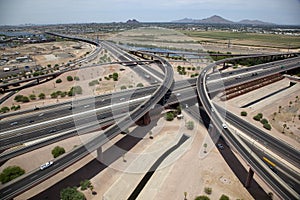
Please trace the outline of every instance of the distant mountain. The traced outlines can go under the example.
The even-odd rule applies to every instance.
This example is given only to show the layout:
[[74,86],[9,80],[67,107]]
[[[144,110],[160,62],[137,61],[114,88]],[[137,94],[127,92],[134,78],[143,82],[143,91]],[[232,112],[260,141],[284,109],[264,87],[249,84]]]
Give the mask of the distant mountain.
[[140,22],[135,19],[130,20],[132,19],[129,19],[129,21],[128,19],[126,23],[129,24],[140,24],[138,23]]
[[213,16],[211,16],[211,17],[200,20],[199,19],[200,23],[205,23],[220,24],[230,24],[235,23],[231,21],[223,18],[219,16],[215,15]]
[[242,20],[236,23],[240,24],[244,24],[257,25],[271,25],[274,23],[265,22],[258,20],[252,20],[244,19],[246,20]]
[[246,19],[238,22],[234,22],[223,18],[217,15],[214,15],[208,18],[200,19],[196,19],[186,18],[178,20],[173,21],[171,22],[180,23],[191,23],[208,24],[244,24],[261,25],[269,25],[273,23],[270,23],[257,20],[250,20]]

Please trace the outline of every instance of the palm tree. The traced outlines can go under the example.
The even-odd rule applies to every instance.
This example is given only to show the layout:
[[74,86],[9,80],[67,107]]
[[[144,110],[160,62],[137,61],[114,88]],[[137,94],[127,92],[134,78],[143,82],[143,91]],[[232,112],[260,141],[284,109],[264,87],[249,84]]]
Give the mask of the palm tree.
[[279,106],[278,109],[279,109],[278,113],[280,113],[282,106]]
[[275,112],[273,114],[273,120],[275,120],[275,116],[278,114]]
[[184,192],[184,200],[187,200],[187,197],[186,199],[187,195],[187,192]]
[[292,122],[294,123],[294,122],[296,115],[295,113],[293,116],[293,118]]
[[284,133],[284,130],[287,126],[287,124],[283,124],[283,128],[282,133]]
[[291,107],[292,103],[292,101],[289,102],[289,107]]
[[207,143],[204,143],[203,145],[205,149],[204,148],[204,153],[208,152],[206,151],[207,145]]

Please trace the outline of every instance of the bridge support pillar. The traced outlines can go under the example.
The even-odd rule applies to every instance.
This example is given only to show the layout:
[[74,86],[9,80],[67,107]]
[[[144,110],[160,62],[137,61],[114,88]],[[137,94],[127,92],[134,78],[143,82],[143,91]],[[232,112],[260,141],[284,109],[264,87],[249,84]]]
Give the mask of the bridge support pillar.
[[248,173],[247,178],[245,183],[245,187],[248,188],[251,186],[251,182],[253,178],[254,172],[250,167]]
[[101,162],[103,161],[103,154],[102,147],[99,147],[97,150],[97,160]]
[[149,125],[151,121],[151,119],[148,111],[147,113],[136,122],[136,124],[140,126]]

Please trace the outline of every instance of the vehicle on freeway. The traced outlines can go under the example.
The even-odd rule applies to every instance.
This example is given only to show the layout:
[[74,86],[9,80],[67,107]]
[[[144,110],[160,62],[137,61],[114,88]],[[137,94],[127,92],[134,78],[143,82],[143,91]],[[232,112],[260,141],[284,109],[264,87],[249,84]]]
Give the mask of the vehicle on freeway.
[[17,122],[13,122],[9,125],[13,125],[11,126],[16,125],[19,123]]
[[34,121],[32,118],[30,121],[29,119],[29,123],[33,123]]
[[222,144],[218,143],[217,146],[221,151],[222,149],[223,151],[224,147]]
[[40,117],[44,115],[44,113],[42,113],[38,115]]
[[227,127],[226,123],[223,123],[222,126],[224,129],[227,129]]
[[182,94],[178,93],[177,92],[176,96],[180,96]]
[[49,133],[53,133],[56,132],[56,129],[53,129],[49,130]]
[[47,168],[53,164],[53,161],[50,161],[46,162],[46,163],[41,165],[40,168],[40,170],[43,170]]
[[126,99],[123,97],[119,99],[121,100],[119,101],[122,101]]
[[90,107],[90,105],[85,105],[84,108],[86,108]]

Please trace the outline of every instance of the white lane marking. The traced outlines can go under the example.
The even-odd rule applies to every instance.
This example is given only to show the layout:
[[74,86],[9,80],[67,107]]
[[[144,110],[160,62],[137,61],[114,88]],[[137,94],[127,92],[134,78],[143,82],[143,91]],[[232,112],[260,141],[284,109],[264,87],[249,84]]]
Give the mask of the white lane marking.
[[110,108],[116,107],[124,104],[128,104],[136,102],[141,100],[150,98],[151,96],[152,95],[147,95],[147,96],[131,100],[119,103],[115,103],[114,105],[111,105],[103,107],[96,109],[89,110],[84,112],[70,115],[59,118],[54,119],[47,121],[41,122],[37,124],[33,124],[25,127],[21,127],[16,129],[3,132],[0,133],[0,135],[3,135],[12,133],[24,130],[25,129],[33,128],[39,126],[47,124],[54,122],[58,122],[62,120],[69,119],[75,117],[76,117],[93,113]]

